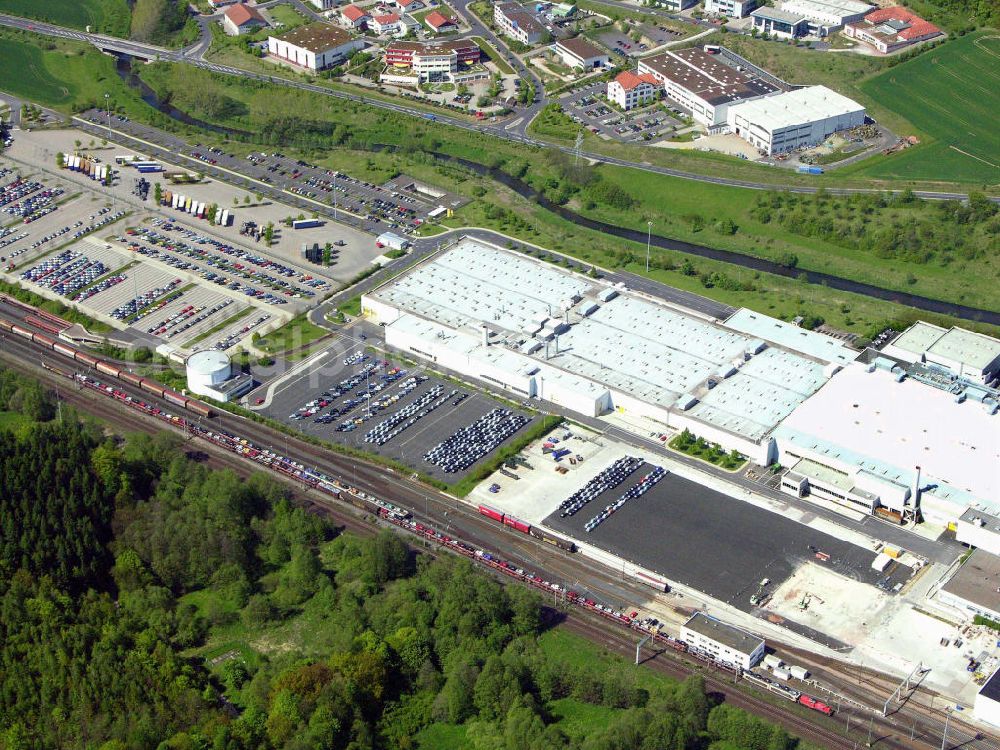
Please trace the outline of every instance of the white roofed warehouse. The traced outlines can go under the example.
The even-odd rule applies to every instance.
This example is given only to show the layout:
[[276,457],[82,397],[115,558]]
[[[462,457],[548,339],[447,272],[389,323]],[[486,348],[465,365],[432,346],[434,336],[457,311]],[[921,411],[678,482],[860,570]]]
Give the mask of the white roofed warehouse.
[[727,116],[730,130],[766,154],[780,153],[804,147],[817,145],[836,132],[860,126],[865,122],[865,107],[822,85],[806,87],[760,99],[729,105]]
[[772,430],[856,353],[822,334],[794,329],[803,335],[793,336],[768,316],[740,319],[738,328],[690,314],[537,260],[467,238],[361,299],[364,312],[385,325],[386,344],[525,398],[540,398],[592,417],[613,411],[645,417],[677,431],[685,429],[767,465],[773,455]]

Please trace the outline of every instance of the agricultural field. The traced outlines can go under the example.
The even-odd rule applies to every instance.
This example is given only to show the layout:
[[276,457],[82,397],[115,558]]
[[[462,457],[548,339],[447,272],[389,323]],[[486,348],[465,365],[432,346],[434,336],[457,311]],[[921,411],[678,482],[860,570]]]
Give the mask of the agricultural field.
[[996,127],[996,114],[1000,109],[1000,32],[984,31],[956,39],[863,82],[860,87],[867,95],[903,116],[933,142],[864,168],[860,173],[876,177],[903,179],[935,179],[1000,185],[1000,132]]
[[84,30],[89,25],[92,31],[118,36],[127,37],[129,32],[130,18],[129,4],[124,0],[45,0],[41,3],[37,0],[0,0],[0,12],[48,22],[59,25],[72,27]]

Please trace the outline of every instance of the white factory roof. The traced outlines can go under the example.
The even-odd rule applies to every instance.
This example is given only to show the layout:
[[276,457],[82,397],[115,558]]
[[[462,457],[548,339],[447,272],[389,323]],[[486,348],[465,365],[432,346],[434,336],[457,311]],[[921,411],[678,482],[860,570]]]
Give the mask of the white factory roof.
[[189,371],[204,375],[213,374],[230,366],[230,357],[223,352],[215,350],[205,350],[191,355],[187,360],[186,365]]
[[984,508],[1000,512],[1000,415],[990,415],[982,404],[969,400],[957,404],[953,394],[908,378],[898,383],[892,373],[879,369],[870,372],[860,363],[845,367],[799,407],[773,433],[785,447],[797,446],[799,453],[832,459],[842,466],[856,466],[882,480],[906,486],[912,482],[916,466],[922,466],[922,485],[935,497],[963,506],[976,502],[985,503]]
[[824,86],[814,85],[762,98],[731,105],[729,119],[738,114],[753,123],[770,132],[789,127],[822,120],[864,110],[862,105]]
[[[491,357],[502,351],[507,358],[498,364],[513,373],[530,360],[545,368],[544,379],[581,393],[599,394],[611,390],[666,409],[674,407],[680,396],[690,393],[702,401],[696,408],[702,420],[757,441],[775,427],[779,421],[823,383],[823,366],[841,355],[818,342],[819,333],[797,338],[783,326],[774,327],[766,316],[742,317],[746,327],[762,329],[745,332],[711,322],[625,292],[583,317],[579,311],[607,287],[552,265],[467,239],[368,296],[425,321],[406,321],[407,331],[439,344],[452,341],[454,328],[468,333],[462,345],[481,347],[481,336],[475,333],[483,323],[497,334],[495,342],[486,349]],[[547,315],[562,323],[569,317],[569,330],[551,340],[547,359],[543,348],[528,356],[522,343]],[[566,314],[562,304],[571,299],[581,300]],[[767,348],[764,338],[791,349]],[[795,351],[804,340],[806,356]]]
[[791,323],[757,313],[742,307],[725,321],[726,326],[755,337],[762,338],[789,349],[801,352],[827,363],[845,365],[857,358],[858,352],[845,345],[842,341],[820,333],[801,328]]
[[973,370],[981,372],[1000,356],[1000,340],[986,335],[960,328],[945,329],[919,320],[891,342],[891,346],[920,357],[925,354],[931,355],[931,359],[941,359],[957,363]]
[[786,11],[797,12],[810,17],[824,15],[849,16],[868,12],[872,9],[872,5],[854,0],[785,0],[780,7]]

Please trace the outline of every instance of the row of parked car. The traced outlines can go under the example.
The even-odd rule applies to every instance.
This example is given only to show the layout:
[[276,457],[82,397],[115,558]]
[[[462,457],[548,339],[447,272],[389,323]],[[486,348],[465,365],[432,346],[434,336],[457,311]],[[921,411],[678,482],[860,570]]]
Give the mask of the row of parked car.
[[640,497],[658,483],[667,474],[662,467],[656,466],[641,478],[638,483],[629,488],[623,495],[614,502],[609,504],[599,513],[588,521],[583,528],[589,533],[622,507],[630,500]]
[[102,261],[94,261],[81,253],[70,250],[66,250],[53,257],[46,259],[20,274],[21,279],[51,290],[58,294],[69,297],[82,288],[92,283],[109,271]]
[[5,213],[21,218],[25,224],[31,223],[56,210],[55,200],[65,192],[60,187],[42,190],[15,202],[7,204],[3,209]]
[[481,458],[497,448],[506,440],[530,421],[530,417],[502,408],[495,408],[466,427],[462,428],[424,454],[424,459],[440,468],[447,473],[453,473],[465,470]]
[[596,475],[585,485],[576,491],[568,498],[560,503],[561,517],[565,518],[574,515],[592,500],[618,486],[637,470],[643,461],[642,457],[624,456]]
[[210,349],[224,351],[229,348],[251,331],[269,320],[273,316],[265,313],[253,321],[243,326],[238,330],[231,333],[215,342]]
[[103,279],[98,283],[76,294],[73,298],[76,301],[84,301],[123,282],[127,279],[127,275],[123,274],[117,274]]
[[315,415],[322,409],[332,404],[335,399],[347,394],[353,390],[361,383],[369,380],[372,375],[387,365],[387,361],[374,361],[367,364],[352,376],[343,380],[332,388],[326,390],[291,414],[288,418],[294,420],[301,420]]
[[[181,279],[177,278],[160,287],[156,287],[148,290],[120,305],[112,311],[111,316],[117,320],[125,320],[138,313],[141,315],[150,314],[156,309],[151,307],[161,296],[168,295],[183,283]],[[177,299],[179,294],[172,299]]]
[[2,207],[20,200],[42,189],[45,186],[39,182],[18,178],[0,189],[0,207]]
[[[403,431],[410,427],[428,414],[434,411],[456,394],[456,389],[447,395],[443,395],[444,387],[440,384],[436,384],[425,393],[378,424],[364,436],[365,442],[380,446],[384,445]],[[349,419],[342,427],[351,423]]]
[[380,377],[381,382],[370,385],[368,390],[342,402],[340,406],[333,409],[328,413],[313,419],[315,423],[329,424],[361,405],[366,405],[366,412],[351,420],[346,420],[338,426],[337,431],[352,431],[369,419],[394,405],[414,390],[420,384],[428,380],[427,376],[413,376],[397,386],[397,391],[375,399],[374,394],[406,375],[406,371],[398,368],[393,368]]

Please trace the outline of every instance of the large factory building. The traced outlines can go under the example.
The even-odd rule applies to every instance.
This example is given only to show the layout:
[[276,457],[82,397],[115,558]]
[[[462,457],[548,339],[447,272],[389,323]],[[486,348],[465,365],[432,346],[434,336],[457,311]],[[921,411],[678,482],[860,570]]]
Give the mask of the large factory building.
[[767,465],[775,457],[771,434],[776,426],[857,354],[834,339],[744,310],[725,323],[719,323],[524,256],[466,238],[461,243],[362,298],[363,310],[385,326],[386,344],[521,397],[543,399],[588,416],[617,412],[647,418],[667,429],[685,430]]

